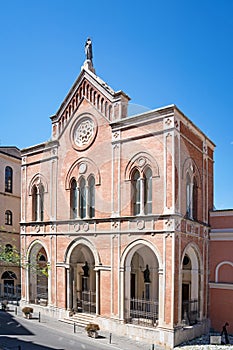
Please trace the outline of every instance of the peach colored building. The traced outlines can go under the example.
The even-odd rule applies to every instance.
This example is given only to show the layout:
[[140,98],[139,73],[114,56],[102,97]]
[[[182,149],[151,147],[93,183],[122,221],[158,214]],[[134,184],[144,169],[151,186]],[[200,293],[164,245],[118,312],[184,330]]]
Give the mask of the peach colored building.
[[[19,252],[20,238],[20,211],[21,189],[21,182],[20,178],[21,170],[21,157],[20,150],[16,147],[6,147],[0,146],[0,180],[1,178],[0,187],[0,242],[1,250],[10,251],[15,249]],[[20,270],[19,266],[13,263],[7,263],[2,261],[0,264],[0,296],[3,297],[11,296],[16,293],[16,288],[20,286],[21,283]],[[18,291],[20,298],[20,288]]]
[[220,332],[225,322],[229,323],[228,331],[233,334],[233,317],[232,313],[233,307],[233,258],[232,254],[233,248],[233,209],[229,210],[218,210],[210,212],[210,222],[211,226],[210,239],[210,272],[209,295],[211,327],[215,330]]
[[131,116],[127,114],[129,98],[123,91],[115,91],[96,75],[92,63],[92,56],[87,54],[87,58],[78,77],[55,115],[51,117],[52,137],[50,141],[22,150],[22,194],[21,247],[29,263],[48,264],[48,276],[42,278],[29,268],[22,272],[22,304],[31,303],[41,311],[78,322],[87,317],[99,323],[101,328],[163,345],[170,349],[181,342],[206,332],[209,326],[208,311],[208,264],[209,212],[213,207],[213,159],[214,143],[200,130],[174,105],[167,106],[144,113]]

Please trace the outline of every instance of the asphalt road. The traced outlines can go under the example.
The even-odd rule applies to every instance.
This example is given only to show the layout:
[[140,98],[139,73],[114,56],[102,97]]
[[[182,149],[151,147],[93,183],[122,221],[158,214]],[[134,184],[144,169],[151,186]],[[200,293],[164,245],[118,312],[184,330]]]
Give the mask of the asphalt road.
[[9,350],[7,349],[16,350],[49,350],[53,349],[66,350],[85,350],[102,349],[100,350],[120,349],[121,347],[109,343],[109,339],[107,337],[101,336],[96,339],[88,337],[84,329],[76,328],[75,333],[73,325],[65,324],[65,323],[48,319],[42,316],[40,322],[38,321],[38,317],[30,319],[26,319],[19,315],[13,310],[9,312],[0,311],[0,349]]

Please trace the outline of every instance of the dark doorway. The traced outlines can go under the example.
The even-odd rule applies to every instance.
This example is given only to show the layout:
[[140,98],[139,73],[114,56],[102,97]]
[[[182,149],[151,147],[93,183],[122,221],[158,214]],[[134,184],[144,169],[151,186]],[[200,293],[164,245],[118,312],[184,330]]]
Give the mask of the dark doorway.
[[135,273],[131,273],[131,298],[135,298],[136,284],[136,277]]
[[184,301],[188,301],[189,299],[189,284],[187,283],[183,284],[182,285],[182,299],[183,303]]

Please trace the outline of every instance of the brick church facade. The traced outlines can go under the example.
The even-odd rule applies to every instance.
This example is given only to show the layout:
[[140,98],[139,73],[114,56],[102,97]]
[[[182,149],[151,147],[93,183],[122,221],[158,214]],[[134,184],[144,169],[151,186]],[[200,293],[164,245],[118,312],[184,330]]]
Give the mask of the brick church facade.
[[[177,344],[206,332],[209,326],[208,305],[209,211],[213,209],[213,161],[214,143],[184,115],[176,106],[172,105],[131,116],[127,114],[129,98],[123,91],[114,91],[96,75],[92,62],[92,56],[87,54],[87,58],[78,77],[55,115],[51,117],[52,137],[50,141],[22,150],[22,193],[21,248],[29,267],[22,271],[22,304],[31,303],[41,311],[60,318],[78,319],[88,314],[105,329],[172,348]],[[42,268],[48,265],[48,274],[36,274],[31,266],[36,263]]]

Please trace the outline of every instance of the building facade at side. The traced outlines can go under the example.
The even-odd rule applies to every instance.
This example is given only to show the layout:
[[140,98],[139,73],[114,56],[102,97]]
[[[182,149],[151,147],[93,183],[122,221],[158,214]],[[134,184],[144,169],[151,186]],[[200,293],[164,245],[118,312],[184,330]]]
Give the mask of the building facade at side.
[[211,226],[210,239],[210,261],[209,294],[210,314],[211,326],[216,332],[221,332],[223,326],[226,322],[229,323],[228,332],[232,334],[233,332],[233,318],[232,313],[233,301],[233,260],[232,256],[233,246],[233,212],[232,208],[227,210],[216,210],[210,212],[210,222]]
[[21,304],[30,303],[57,317],[81,318],[88,314],[105,329],[166,346],[171,349],[182,341],[205,333],[208,328],[208,262],[209,212],[213,207],[213,160],[214,144],[174,105],[167,106],[144,113],[131,116],[127,114],[129,98],[123,91],[114,91],[95,74],[92,62],[87,59],[77,79],[55,115],[51,117],[53,140],[22,150],[22,196],[21,245],[26,254],[28,261],[48,268],[48,276],[35,274],[30,268],[22,271],[23,286]]
[[4,258],[12,253],[17,255],[20,250],[20,216],[21,184],[20,178],[21,172],[21,155],[20,150],[16,147],[6,147],[0,146],[0,177],[1,181],[0,186],[0,246],[2,258],[0,265],[0,274],[1,278],[0,287],[0,295],[2,299],[15,298],[20,298],[20,289],[21,281],[19,261],[16,259],[11,262],[8,260],[4,262]]

